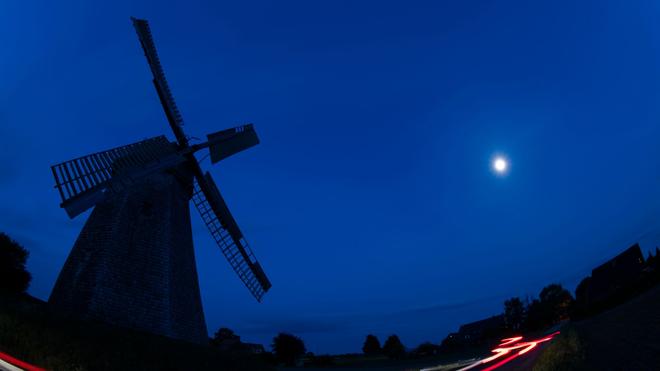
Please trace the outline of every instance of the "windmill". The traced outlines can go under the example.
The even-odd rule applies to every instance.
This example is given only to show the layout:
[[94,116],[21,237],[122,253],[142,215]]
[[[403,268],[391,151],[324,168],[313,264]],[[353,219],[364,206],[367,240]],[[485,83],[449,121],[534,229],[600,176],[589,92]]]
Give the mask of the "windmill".
[[94,208],[76,241],[58,278],[48,302],[61,311],[80,318],[91,319],[195,342],[207,342],[207,334],[199,290],[192,240],[189,205],[191,199],[215,241],[233,269],[259,303],[271,284],[249,246],[210,174],[203,171],[195,156],[198,151],[208,149],[213,164],[259,143],[254,127],[249,124],[209,134],[205,143],[191,144],[183,129],[184,123],[167,83],[147,20],[131,18],[153,76],[153,83],[176,141],[172,143],[162,135],[120,147],[88,155],[51,166],[57,189],[62,200],[61,205],[71,219],[90,208]]

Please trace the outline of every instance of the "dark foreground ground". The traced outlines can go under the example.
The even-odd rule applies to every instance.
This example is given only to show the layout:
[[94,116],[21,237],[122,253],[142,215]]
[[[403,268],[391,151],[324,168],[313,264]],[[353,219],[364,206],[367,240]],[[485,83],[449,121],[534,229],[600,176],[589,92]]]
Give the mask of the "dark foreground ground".
[[343,371],[362,370],[375,371],[379,370],[386,371],[417,371],[424,368],[441,365],[443,366],[437,370],[454,370],[475,361],[477,357],[487,353],[489,348],[485,346],[480,348],[467,349],[463,351],[414,359],[405,359],[395,360],[389,359],[384,356],[377,357],[355,356],[347,357],[339,356],[335,357],[335,362],[334,366],[318,367],[291,368],[283,367],[278,368],[279,371]]
[[26,296],[16,296],[0,293],[0,351],[40,367],[55,371],[66,370],[80,371],[131,370],[273,370],[272,366],[258,358],[253,357],[229,357],[220,353],[214,348],[178,341],[164,337],[106,326],[101,324],[76,321],[64,318],[51,311],[45,302]]
[[[526,354],[496,368],[497,371],[523,370],[536,371],[638,371],[660,371],[660,286],[657,286],[621,305],[588,319],[571,323],[560,328],[561,333],[550,341],[542,344]],[[393,361],[383,360],[379,363],[373,361],[355,362],[333,368],[326,368],[317,370],[345,370],[350,369],[387,370],[418,370],[422,368],[432,368],[438,371],[455,370],[470,364],[476,359],[483,358],[491,354],[488,348],[475,349],[470,353],[447,355],[432,359]],[[489,369],[499,362],[493,362],[470,369],[475,371]],[[534,334],[529,338],[542,337],[542,334]],[[559,328],[553,328],[546,332],[553,332]]]
[[622,305],[612,309],[597,316],[577,323],[574,326],[579,338],[584,345],[584,369],[593,370],[660,370],[660,285]]
[[562,330],[562,334],[539,356],[538,360],[532,369],[536,371],[567,370],[601,371],[616,370],[640,370],[649,371],[660,370],[660,285],[619,306],[588,319],[573,323]]
[[[16,297],[0,293],[0,351],[49,370],[204,370],[273,370],[272,366],[260,358],[250,357],[228,357],[209,347],[196,345],[149,334],[113,328],[99,324],[69,320],[51,312],[45,303],[27,296]],[[660,285],[623,304],[589,319],[570,324],[561,329],[562,333],[550,342],[536,349],[528,355],[503,366],[497,370],[529,370],[538,371],[561,370],[631,370],[660,371]],[[356,358],[341,360],[335,366],[318,370],[415,370],[435,366],[439,370],[455,370],[489,354],[489,347],[457,353],[441,355],[424,359],[398,360]]]

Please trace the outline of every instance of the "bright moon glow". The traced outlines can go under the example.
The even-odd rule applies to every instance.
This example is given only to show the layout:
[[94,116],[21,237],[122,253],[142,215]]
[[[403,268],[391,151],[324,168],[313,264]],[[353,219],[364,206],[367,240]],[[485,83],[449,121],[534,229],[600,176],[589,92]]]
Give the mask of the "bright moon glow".
[[497,157],[493,162],[493,167],[497,173],[503,173],[507,170],[508,165],[507,161],[503,158],[501,157]]

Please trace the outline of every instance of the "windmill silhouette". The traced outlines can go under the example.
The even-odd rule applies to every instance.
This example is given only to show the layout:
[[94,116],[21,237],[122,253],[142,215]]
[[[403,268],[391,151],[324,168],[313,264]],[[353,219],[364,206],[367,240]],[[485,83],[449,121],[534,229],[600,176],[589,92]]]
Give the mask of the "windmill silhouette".
[[210,174],[203,172],[194,154],[208,147],[212,164],[259,143],[254,127],[250,124],[209,134],[205,143],[191,144],[183,130],[183,120],[168,86],[147,21],[131,18],[153,76],[153,83],[176,141],[172,142],[160,136],[57,164],[51,167],[62,202],[61,206],[71,218],[94,207],[71,251],[48,301],[62,312],[81,318],[94,320],[195,342],[206,342],[208,338],[201,301],[193,247],[189,205],[192,201],[215,241],[233,269],[255,298],[260,301],[271,285],[234,219]]

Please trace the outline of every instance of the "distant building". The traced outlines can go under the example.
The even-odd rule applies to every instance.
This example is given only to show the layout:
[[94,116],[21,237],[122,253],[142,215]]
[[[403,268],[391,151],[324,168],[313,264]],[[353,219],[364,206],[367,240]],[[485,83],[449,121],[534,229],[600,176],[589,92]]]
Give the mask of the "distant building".
[[428,342],[420,344],[417,348],[407,351],[407,353],[411,353],[418,357],[424,357],[436,355],[441,352],[441,346],[439,345]]
[[444,348],[451,348],[462,345],[462,344],[459,339],[458,333],[451,333],[447,335],[447,337],[442,341],[441,346]]
[[230,352],[237,351],[239,347],[243,344],[240,340],[240,336],[235,335],[231,334],[233,335],[218,340],[212,341],[213,345],[223,352]]
[[645,262],[639,244],[635,244],[629,248],[605,263],[593,269],[591,278],[586,289],[586,299],[589,304],[593,304],[605,301],[609,299],[618,292],[635,284],[640,278],[645,267]]
[[457,333],[450,334],[453,340],[465,344],[471,344],[478,343],[488,338],[498,334],[504,327],[504,315],[497,315],[481,320],[462,325]]
[[211,344],[222,352],[226,353],[241,354],[260,354],[265,352],[264,346],[260,344],[250,343],[245,343],[241,341],[240,336],[236,335],[230,329],[221,329],[220,331],[224,330],[219,339],[211,339]]
[[254,354],[260,354],[265,353],[265,349],[263,345],[262,344],[248,343],[242,343],[242,346],[247,353]]

